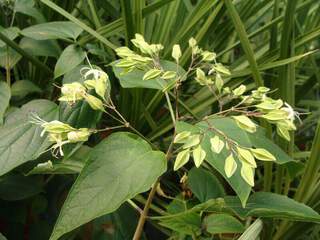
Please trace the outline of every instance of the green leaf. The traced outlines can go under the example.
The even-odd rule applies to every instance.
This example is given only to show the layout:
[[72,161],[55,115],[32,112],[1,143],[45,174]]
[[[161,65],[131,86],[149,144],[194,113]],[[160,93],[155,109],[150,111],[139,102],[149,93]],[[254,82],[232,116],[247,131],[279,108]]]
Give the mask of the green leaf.
[[77,18],[72,15],[62,8],[57,5],[53,2],[49,0],[41,0],[41,2],[45,4],[49,7],[63,16],[74,23],[82,29],[84,30],[94,37],[99,40],[107,46],[112,49],[114,49],[118,47],[116,46],[104,37],[85,24]]
[[21,48],[30,54],[34,56],[45,56],[58,58],[60,54],[61,51],[58,44],[53,40],[35,40],[31,38],[25,37],[23,37],[20,42],[19,45]]
[[98,217],[116,210],[125,201],[132,198],[139,193],[147,191],[160,175],[166,171],[166,162],[165,155],[161,152],[152,150],[150,146],[143,140],[133,134],[120,132],[111,135],[93,148],[85,167],[84,167],[72,188],[63,206],[52,234],[50,240],[56,240],[64,234]]
[[246,230],[239,238],[238,240],[255,240],[259,239],[259,236],[263,228],[263,223],[260,219],[256,219]]
[[276,160],[274,156],[268,151],[262,148],[258,148],[254,149],[250,149],[250,151],[253,153],[254,157],[260,160],[267,161],[274,161]]
[[45,20],[45,19],[41,12],[36,8],[33,6],[35,5],[34,0],[15,0],[14,5],[14,11],[30,16],[36,19],[37,22],[44,22]]
[[187,234],[191,235],[195,233],[196,232],[200,232],[201,226],[201,219],[199,214],[195,213],[187,213],[189,212],[182,214],[177,217],[160,221],[159,225],[166,227],[175,231],[179,233]]
[[[241,176],[241,169],[239,166],[232,177],[228,178],[225,172],[225,160],[230,154],[225,147],[219,154],[214,153],[211,149],[210,139],[214,137],[217,133],[209,129],[212,126],[225,134],[231,139],[239,143],[240,146],[247,148],[263,148],[267,150],[276,157],[276,163],[283,164],[287,162],[293,161],[288,155],[269,139],[265,135],[265,131],[259,127],[255,133],[250,133],[239,128],[235,120],[231,118],[210,118],[205,121],[202,121],[195,125],[191,125],[183,122],[177,122],[176,129],[178,133],[185,131],[189,131],[192,134],[198,134],[201,132],[205,134],[201,142],[201,146],[206,152],[206,161],[220,173],[235,191],[241,200],[242,204],[245,205],[249,195],[251,187]],[[240,161],[234,155],[236,163],[240,166]]]
[[77,174],[81,172],[85,165],[85,163],[88,158],[91,148],[87,146],[83,145],[76,152],[66,159],[51,162],[51,161],[39,164],[30,171],[27,175],[40,174]]
[[213,199],[225,196],[224,187],[214,175],[208,171],[203,169],[204,168],[193,168],[189,171],[188,176],[188,185],[190,188],[193,194],[198,198],[200,202],[205,202],[211,199]]
[[0,240],[7,240],[7,238],[3,235],[0,233]]
[[[124,70],[114,65],[118,62],[113,62],[112,65],[113,70],[116,76],[120,81],[121,86],[124,88],[147,88],[163,90],[173,85],[177,79],[164,80],[159,77],[156,78],[148,81],[143,81],[143,77],[146,72],[141,70],[135,69],[129,73],[121,74]],[[172,71],[176,72],[177,68],[177,64],[173,62],[163,60],[161,61],[160,62],[162,67],[164,71]],[[185,73],[185,71],[182,67],[178,66],[178,74],[182,77]]]
[[30,113],[35,112],[43,119],[47,121],[53,120],[57,118],[57,105],[52,102],[45,100],[34,100],[24,105],[19,109],[9,114],[5,120],[5,124],[0,129],[0,176],[8,172],[14,168],[24,163],[37,158],[51,143],[47,141],[46,137],[39,137],[42,130],[42,127],[30,123]]
[[54,77],[56,78],[69,72],[81,63],[85,58],[85,53],[81,48],[74,44],[73,44],[71,45],[70,45],[63,51],[56,64],[54,72]]
[[18,97],[22,98],[29,94],[34,93],[41,93],[42,91],[39,87],[32,82],[28,80],[19,80],[15,82],[14,82],[11,87],[11,93],[13,97]]
[[320,215],[310,207],[302,203],[300,203],[291,199],[286,196],[268,192],[255,192],[249,199],[246,207],[243,209],[239,202],[237,205],[236,201],[230,201],[226,197],[226,205],[230,205],[235,212],[242,218],[245,218],[249,216],[268,218],[283,219],[288,219],[292,221],[296,221],[315,222],[320,223]]
[[51,22],[34,25],[30,27],[26,28],[21,31],[21,34],[27,37],[37,40],[59,39],[71,39],[75,40],[81,33],[82,29],[74,23],[73,22],[65,21],[57,21],[55,22]]
[[11,96],[10,88],[7,83],[1,81],[0,84],[0,125],[4,124],[3,123],[3,120],[4,114],[9,105],[9,103]]
[[22,58],[21,55],[11,48],[3,47],[1,48],[0,49],[0,67],[2,67],[6,69],[10,69],[14,67],[19,61]]
[[6,200],[9,201],[15,201],[24,199],[35,195],[43,191],[41,180],[33,177],[26,177],[22,175],[18,174],[7,174],[9,175],[1,176],[0,179],[0,199]]
[[[6,35],[7,38],[11,40],[14,40],[19,34],[20,29],[16,27],[14,27],[4,28],[0,26],[0,30],[2,33],[2,34]],[[0,48],[1,48],[6,46],[5,41],[4,43],[1,39],[0,42]]]
[[212,214],[207,217],[206,217],[204,221],[205,227],[207,231],[208,232],[212,234],[234,233],[240,233],[244,231],[244,227],[241,222],[240,222],[235,218],[227,214]]

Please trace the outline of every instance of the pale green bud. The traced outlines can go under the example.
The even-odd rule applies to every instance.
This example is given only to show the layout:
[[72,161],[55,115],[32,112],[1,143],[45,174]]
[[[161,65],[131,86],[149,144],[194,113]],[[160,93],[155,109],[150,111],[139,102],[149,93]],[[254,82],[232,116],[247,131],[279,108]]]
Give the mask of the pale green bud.
[[253,168],[248,164],[246,162],[242,162],[241,173],[242,178],[251,186],[253,187],[254,185],[254,168]]
[[245,85],[241,85],[232,91],[235,96],[241,96],[244,92],[245,94],[246,88],[246,86]]
[[104,111],[104,109],[103,102],[98,98],[89,94],[88,93],[85,97],[86,102],[87,101],[91,108],[95,110],[99,110]]
[[201,85],[203,86],[205,85],[209,85],[213,83],[211,79],[207,77],[206,76],[203,70],[199,68],[197,68],[196,71],[196,76],[195,80]]
[[290,134],[288,130],[289,129],[287,129],[284,127],[280,125],[277,125],[277,134],[286,140],[289,141],[291,140]]
[[175,62],[179,62],[179,60],[182,55],[180,47],[180,45],[176,44],[173,46],[172,53],[172,57],[177,61]]
[[183,166],[189,161],[190,155],[190,150],[188,149],[186,149],[178,153],[174,164],[174,171],[176,171]]
[[206,156],[206,153],[202,148],[200,144],[198,146],[194,148],[192,152],[193,156],[193,159],[196,167],[199,168],[202,163],[204,160]]
[[201,53],[202,59],[202,60],[206,62],[210,62],[214,60],[216,57],[216,53],[208,51],[204,51]]
[[237,164],[233,156],[233,154],[230,154],[225,160],[224,170],[227,177],[228,178],[230,178],[235,172],[237,168]]
[[268,120],[273,121],[284,120],[288,118],[288,114],[287,111],[280,109],[276,109],[278,110],[273,110],[268,113],[264,115],[262,115],[262,118],[264,118]]
[[261,93],[266,93],[270,91],[270,89],[266,87],[260,87],[256,90]]
[[176,77],[177,76],[176,72],[172,71],[168,71],[164,72],[164,74],[160,77],[163,79],[171,79]]
[[214,137],[210,139],[211,149],[214,152],[218,154],[223,150],[225,144],[224,143],[217,135],[215,136]]
[[257,166],[253,155],[249,150],[239,147],[235,148],[237,149],[239,160],[243,161],[250,165],[252,168],[256,168]]
[[119,56],[123,58],[129,57],[135,54],[134,53],[134,52],[127,47],[120,47],[114,50],[116,51],[116,52],[118,56]]
[[242,129],[251,133],[254,133],[256,130],[256,124],[246,116],[245,115],[242,115],[238,116],[232,116],[233,120],[234,118],[238,126]]
[[54,120],[52,121],[43,123],[41,126],[44,128],[43,133],[41,133],[41,137],[45,132],[56,134],[67,133],[67,132],[75,130],[76,129],[67,124],[59,121],[58,120]]
[[157,69],[152,69],[148,71],[144,74],[143,79],[144,80],[149,80],[159,77],[162,72],[161,70]]
[[200,144],[200,135],[196,134],[197,135],[192,135],[189,137],[188,138],[185,142],[186,143],[182,146],[184,150],[185,149],[190,148],[195,146],[199,144]]
[[197,45],[197,42],[193,37],[189,39],[189,45],[192,49],[193,48]]
[[225,75],[231,75],[231,73],[229,69],[224,66],[220,63],[216,63],[213,67],[213,68],[215,71]]
[[220,74],[217,74],[215,77],[215,83],[214,81],[216,88],[217,88],[220,93],[221,91],[221,90],[224,84],[224,82]]
[[67,135],[67,137],[70,142],[71,143],[80,142],[84,142],[88,141],[88,139],[91,134],[91,133],[88,128],[81,128],[79,129],[74,131],[70,131]]
[[276,159],[270,152],[265,149],[261,148],[257,148],[255,149],[250,149],[250,150],[256,159],[258,159],[264,161],[275,161]]
[[174,139],[174,143],[185,143],[190,135],[191,135],[191,132],[187,131],[183,131],[183,132],[177,134]]
[[131,60],[127,59],[122,59],[118,61],[115,65],[117,67],[123,68],[127,68],[134,67],[136,65],[136,61]]

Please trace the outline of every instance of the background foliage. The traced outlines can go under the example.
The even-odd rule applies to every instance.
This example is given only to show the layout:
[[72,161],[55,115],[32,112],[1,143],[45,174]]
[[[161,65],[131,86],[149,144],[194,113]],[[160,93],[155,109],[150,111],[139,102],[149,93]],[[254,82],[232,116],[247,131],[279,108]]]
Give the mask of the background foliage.
[[[320,127],[318,121],[320,114],[319,87],[320,81],[319,64],[320,6],[319,0],[145,0],[68,0],[0,0],[0,125],[0,203],[0,232],[8,239],[49,239],[67,193],[81,171],[74,188],[83,180],[89,186],[100,184],[98,200],[109,198],[112,191],[119,191],[118,202],[109,209],[98,209],[99,203],[93,204],[88,197],[92,192],[81,189],[82,207],[90,211],[96,211],[97,218],[76,229],[70,225],[68,230],[56,230],[54,239],[67,232],[61,239],[132,239],[140,215],[129,203],[120,204],[129,198],[142,209],[148,196],[146,192],[157,177],[166,171],[161,161],[148,165],[152,156],[143,159],[142,165],[122,173],[123,166],[114,166],[119,170],[104,176],[105,170],[95,179],[85,179],[87,171],[103,169],[108,170],[107,159],[112,162],[128,154],[127,149],[131,144],[142,146],[135,151],[150,151],[146,142],[138,140],[130,134],[118,133],[111,136],[124,146],[113,157],[108,136],[112,131],[93,136],[87,145],[76,145],[67,149],[63,162],[55,162],[53,168],[33,168],[39,163],[52,159],[51,154],[38,155],[48,147],[48,142],[38,137],[41,130],[28,123],[28,114],[35,109],[47,121],[59,118],[75,127],[109,127],[115,123],[108,115],[95,112],[84,102],[76,103],[71,110],[67,105],[55,103],[60,91],[54,86],[81,80],[79,69],[86,64],[86,57],[109,74],[112,88],[111,95],[117,107],[131,125],[164,151],[170,141],[173,126],[163,92],[154,89],[124,88],[113,72],[110,63],[117,59],[114,49],[120,46],[134,47],[130,41],[136,32],[143,34],[148,42],[164,44],[163,58],[171,60],[171,47],[177,42],[185,50],[192,35],[203,48],[216,52],[219,60],[230,68],[232,74],[225,82],[232,89],[244,83],[249,90],[262,85],[275,89],[274,97],[280,97],[300,111],[312,113],[301,117],[302,121],[288,145],[273,135],[268,136],[283,149],[296,161],[290,163],[281,156],[282,165],[267,163],[258,167],[254,192],[248,200],[248,207],[243,209],[235,193],[217,171],[208,165],[198,169],[187,166],[190,170],[187,184],[179,182],[180,175],[172,171],[172,162],[168,162],[168,171],[161,177],[161,188],[164,194],[155,194],[144,233],[144,239],[193,239],[197,231],[203,231],[202,239],[227,239],[238,238],[245,231],[239,239],[256,239],[259,234],[262,239],[319,239],[320,233],[319,223],[320,175]],[[183,94],[179,96],[180,109],[184,115],[199,119],[218,110],[218,102],[207,88],[201,88],[190,80],[183,87]],[[112,189],[112,175],[126,180],[122,187],[134,186],[130,195],[121,195],[121,189]],[[179,64],[187,68],[190,51],[184,51]],[[86,161],[93,148],[100,153],[94,153],[96,165]],[[145,166],[157,171],[153,176],[138,171]],[[199,213],[208,210],[219,213],[203,218]],[[81,216],[69,215],[59,220],[69,222]],[[73,196],[69,196],[66,202],[73,205]],[[151,150],[150,155],[160,154]],[[301,221],[293,222],[285,219]]]

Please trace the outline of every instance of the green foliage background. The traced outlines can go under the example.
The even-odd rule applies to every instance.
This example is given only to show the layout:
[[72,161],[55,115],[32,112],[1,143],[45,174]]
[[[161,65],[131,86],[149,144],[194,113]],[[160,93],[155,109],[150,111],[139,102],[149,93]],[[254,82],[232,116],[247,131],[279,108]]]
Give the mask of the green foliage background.
[[[144,229],[143,239],[198,239],[199,233],[204,232],[199,239],[253,239],[260,234],[261,239],[320,239],[319,217],[320,181],[320,128],[319,124],[320,108],[319,94],[320,74],[319,70],[320,4],[317,0],[109,0],[0,0],[0,151],[0,233],[0,239],[49,239],[61,208],[72,185],[75,190],[79,182],[84,181],[89,186],[100,187],[95,203],[86,198],[94,193],[84,191],[79,202],[73,203],[70,194],[66,202],[81,206],[74,214],[60,217],[66,229],[56,229],[52,239],[56,239],[66,233],[61,239],[132,239],[140,215],[126,200],[130,198],[137,207],[144,208],[148,195],[147,191],[158,176],[165,172],[161,180],[161,189],[174,199],[156,195],[151,205],[150,217]],[[217,171],[208,166],[197,169],[187,166],[190,171],[187,185],[179,183],[179,175],[172,171],[172,161],[168,165],[168,172],[163,165],[162,156],[154,157],[159,161],[149,162],[158,152],[151,151],[147,142],[135,139],[131,134],[117,133],[113,136],[122,148],[112,156],[108,132],[93,136],[86,145],[77,145],[67,148],[63,164],[56,163],[53,170],[35,169],[36,165],[52,158],[49,153],[37,156],[49,146],[47,141],[39,137],[40,130],[28,123],[29,113],[36,110],[42,117],[49,121],[57,118],[76,127],[103,127],[113,125],[114,121],[108,115],[95,112],[84,102],[77,103],[71,108],[64,104],[56,105],[60,90],[54,86],[81,80],[80,69],[87,64],[86,57],[109,74],[112,88],[111,95],[118,109],[134,128],[163,150],[170,141],[173,126],[163,93],[155,89],[143,88],[125,88],[126,81],[117,78],[109,64],[117,59],[114,49],[120,46],[134,47],[130,41],[136,32],[143,34],[148,42],[164,44],[163,58],[172,62],[171,51],[173,44],[179,43],[183,51],[180,63],[186,69],[191,53],[187,49],[189,37],[194,37],[201,47],[217,53],[219,61],[228,66],[232,73],[226,80],[226,85],[233,89],[244,83],[249,91],[259,86],[266,86],[276,90],[273,96],[281,98],[300,111],[311,114],[301,116],[302,120],[290,143],[284,143],[272,134],[269,146],[276,144],[286,152],[295,162],[286,161],[286,155],[280,155],[281,165],[267,163],[259,166],[256,175],[254,193],[249,197],[248,206],[244,209],[232,189]],[[199,119],[218,110],[218,102],[207,88],[202,88],[190,80],[183,87],[183,93],[179,97],[180,113]],[[115,205],[107,209],[99,209],[100,203],[116,191],[120,192]],[[118,159],[134,153],[136,157],[145,150],[151,155],[138,160],[128,158],[126,163],[120,163]],[[96,179],[86,180],[86,173],[95,168],[105,169]],[[82,217],[91,222],[80,227],[67,223]],[[119,177],[124,182],[115,189],[111,189],[114,177]],[[121,171],[132,161],[141,164],[125,172]],[[106,174],[110,161],[119,163],[110,174]],[[82,208],[95,213],[96,219],[79,212]],[[206,216],[199,214],[208,211],[220,214]],[[130,144],[138,146],[133,153],[129,151]],[[149,167],[149,175],[140,170]],[[219,228],[220,222],[227,222],[227,230],[225,224]],[[89,163],[93,156],[97,161]],[[122,190],[130,185],[130,191]],[[215,234],[220,232],[237,234]],[[92,154],[92,148],[99,152]],[[80,171],[77,183],[73,185]]]

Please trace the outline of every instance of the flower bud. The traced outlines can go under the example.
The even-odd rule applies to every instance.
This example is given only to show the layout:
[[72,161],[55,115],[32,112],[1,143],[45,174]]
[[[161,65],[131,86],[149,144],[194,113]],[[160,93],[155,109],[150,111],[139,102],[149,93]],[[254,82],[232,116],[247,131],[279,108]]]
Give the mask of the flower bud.
[[67,133],[67,132],[75,130],[75,128],[74,128],[69,125],[65,123],[63,123],[57,120],[54,120],[50,122],[46,122],[41,125],[44,129],[42,134],[41,132],[41,136],[43,136],[44,132],[46,132],[56,134]]
[[88,103],[92,109],[97,110],[105,111],[104,110],[103,102],[99,99],[98,98],[93,96],[89,94],[88,93],[85,97],[85,99]]
[[83,142],[88,141],[88,139],[91,134],[91,133],[88,128],[81,128],[78,130],[72,131],[67,134],[67,139],[72,143],[79,142]]

